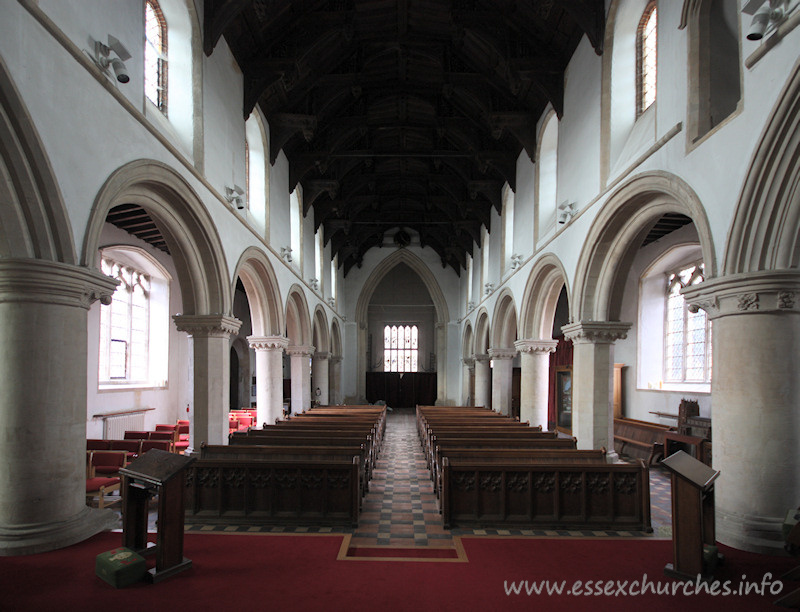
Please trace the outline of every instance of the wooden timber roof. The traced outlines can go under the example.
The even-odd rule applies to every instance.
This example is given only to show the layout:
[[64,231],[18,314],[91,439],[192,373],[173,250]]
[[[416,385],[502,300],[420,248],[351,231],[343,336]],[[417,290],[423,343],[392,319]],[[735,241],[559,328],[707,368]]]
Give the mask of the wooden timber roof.
[[210,56],[223,36],[243,72],[245,118],[258,105],[269,123],[271,163],[282,150],[289,160],[290,190],[302,185],[304,214],[310,214],[346,273],[355,265],[360,266],[365,252],[399,229],[417,231],[422,246],[434,249],[443,263],[460,273],[475,245],[480,245],[481,226],[489,228],[491,208],[501,211],[501,190],[506,182],[516,190],[516,161],[522,149],[533,160],[536,147],[536,124],[549,103],[560,117],[563,111],[564,70],[583,35],[600,55],[604,33],[604,0],[205,0],[203,51]]

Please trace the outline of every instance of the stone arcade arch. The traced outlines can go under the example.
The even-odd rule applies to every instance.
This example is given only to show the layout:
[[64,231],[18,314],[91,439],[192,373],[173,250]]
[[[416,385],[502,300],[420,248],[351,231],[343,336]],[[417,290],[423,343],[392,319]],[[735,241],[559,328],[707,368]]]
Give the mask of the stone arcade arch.
[[449,313],[444,295],[438,283],[430,270],[423,261],[406,249],[399,249],[376,266],[365,283],[357,301],[355,315],[358,328],[358,364],[357,373],[358,397],[366,398],[366,379],[367,365],[366,361],[367,345],[368,308],[376,287],[395,266],[405,263],[418,275],[426,287],[433,302],[435,311],[436,341],[435,349],[437,368],[437,402],[443,401],[447,396],[446,380],[447,340]]
[[330,391],[329,403],[334,404],[341,404],[343,400],[342,393],[342,380],[341,367],[343,351],[342,336],[341,327],[338,319],[334,319],[331,324],[330,337],[329,383]]
[[773,109],[750,164],[728,236],[722,268],[724,274],[683,292],[691,307],[704,309],[713,321],[714,372],[712,386],[712,419],[714,430],[714,467],[721,472],[715,493],[717,537],[720,542],[740,549],[777,554],[782,546],[781,526],[786,509],[797,506],[796,493],[800,487],[800,457],[796,451],[800,436],[800,383],[797,375],[796,340],[800,335],[800,170],[800,62],[796,63]]
[[312,359],[312,400],[322,405],[328,405],[330,394],[329,373],[330,343],[327,318],[323,307],[319,305],[315,308],[313,320],[313,331],[312,342],[315,348]]
[[475,400],[475,367],[474,352],[473,331],[471,322],[467,321],[464,328],[462,339],[462,397],[461,402],[465,405],[472,405]]
[[563,265],[555,255],[547,253],[538,260],[530,274],[524,291],[519,325],[522,338],[514,344],[521,356],[520,420],[530,422],[533,426],[540,425],[546,429],[548,424],[549,356],[555,349],[558,343],[552,337],[556,309],[562,288],[566,288],[567,296],[569,301],[569,290]]
[[295,284],[290,288],[287,299],[285,319],[286,323],[286,336],[289,344],[286,350],[291,360],[291,413],[300,413],[311,406],[311,395],[310,382],[311,374],[310,361],[316,348],[311,344],[312,338],[312,325],[307,301],[302,289],[299,285]]
[[707,277],[715,277],[717,268],[714,246],[708,221],[698,197],[683,180],[665,172],[647,172],[632,178],[614,192],[598,214],[586,239],[579,258],[570,307],[570,324],[562,328],[566,339],[573,340],[573,434],[577,437],[579,448],[613,448],[613,420],[610,407],[612,390],[613,342],[626,336],[631,324],[619,321],[624,285],[637,250],[656,221],[666,213],[679,213],[692,219],[699,238]]
[[473,360],[474,358],[474,375],[475,379],[474,388],[474,404],[480,406],[491,407],[491,374],[489,348],[490,328],[489,317],[485,307],[481,307],[477,315],[475,327]]
[[510,415],[512,407],[513,363],[517,350],[513,344],[518,338],[516,309],[511,291],[506,288],[500,294],[496,302],[493,319],[491,347],[489,351],[493,363],[492,382],[492,407],[503,414]]
[[250,347],[255,350],[256,386],[256,401],[258,423],[273,423],[282,414],[283,394],[283,352],[288,344],[283,332],[285,326],[282,304],[277,280],[274,270],[265,253],[259,248],[249,246],[240,257],[234,276],[234,285],[237,277],[241,280],[248,298],[253,333],[248,339]]
[[[70,223],[54,173],[33,122],[1,59],[0,62],[0,225],[0,333],[4,347],[25,347],[25,351],[6,351],[0,359],[0,384],[5,391],[0,399],[3,433],[0,439],[0,458],[4,467],[0,474],[0,555],[30,554],[64,547],[84,539],[108,527],[114,520],[110,513],[87,508],[84,495],[85,467],[85,416],[73,409],[87,404],[87,310],[96,299],[109,303],[117,283],[93,269],[78,266]],[[41,373],[59,373],[42,380]],[[46,427],[30,426],[45,423]]]
[[199,448],[200,443],[221,444],[227,440],[227,421],[225,408],[229,400],[229,337],[238,331],[241,322],[231,316],[232,295],[223,248],[214,223],[203,203],[188,183],[172,169],[157,161],[141,159],[131,162],[116,170],[106,181],[96,196],[86,231],[81,258],[82,266],[94,267],[102,229],[109,211],[119,204],[137,204],[147,212],[165,239],[176,268],[183,301],[183,313],[173,317],[178,330],[191,335],[194,367],[193,374],[193,407],[190,413],[190,448]]

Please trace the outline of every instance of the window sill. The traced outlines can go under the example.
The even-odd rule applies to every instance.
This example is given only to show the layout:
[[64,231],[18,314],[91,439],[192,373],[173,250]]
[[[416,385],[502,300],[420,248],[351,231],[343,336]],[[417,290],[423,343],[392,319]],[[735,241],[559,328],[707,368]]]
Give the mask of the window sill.
[[683,392],[709,394],[711,393],[711,383],[671,383],[657,382],[655,383],[649,383],[645,386],[641,386],[636,390],[643,391],[668,392]]
[[160,383],[142,382],[144,383],[131,383],[125,382],[123,383],[102,383],[98,385],[98,392],[119,392],[135,390],[165,390],[169,387],[166,382]]

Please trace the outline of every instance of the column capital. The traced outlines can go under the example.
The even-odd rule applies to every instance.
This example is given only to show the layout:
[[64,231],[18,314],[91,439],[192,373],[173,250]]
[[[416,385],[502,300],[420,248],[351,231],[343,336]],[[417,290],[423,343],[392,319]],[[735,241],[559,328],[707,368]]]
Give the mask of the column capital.
[[687,288],[681,292],[689,306],[689,311],[696,312],[701,309],[705,311],[710,319],[733,315],[760,313],[800,313],[800,272],[793,270],[762,271],[731,275],[719,278],[713,278]]
[[312,356],[314,353],[315,347],[310,345],[303,345],[301,346],[288,346],[286,349],[286,353],[291,356]]
[[470,368],[474,368],[475,360],[473,356],[468,356],[470,357],[463,357],[462,362],[466,367]]
[[510,348],[489,348],[489,354],[490,358],[494,360],[510,360],[514,358],[517,354],[517,350]]
[[565,338],[575,343],[610,344],[620,339],[626,339],[628,330],[632,327],[632,323],[609,321],[583,321],[566,325],[561,328],[564,333]]
[[233,317],[218,314],[200,315],[181,315],[179,314],[172,317],[176,325],[177,330],[185,332],[194,337],[223,338],[227,338],[237,333],[242,323],[241,321]]
[[491,356],[488,354],[474,354],[472,357],[474,363],[484,362],[488,363],[491,359]]
[[288,339],[283,336],[248,336],[247,338],[250,348],[257,350],[284,350],[288,345]]
[[521,354],[547,354],[555,352],[558,342],[557,340],[533,339],[517,340],[514,345]]
[[313,359],[323,361],[328,360],[330,357],[330,352],[320,351],[318,351],[313,353]]
[[99,300],[104,304],[110,304],[118,281],[89,268],[58,262],[34,259],[0,259],[0,302],[33,302],[83,308],[88,310],[94,301]]
[[337,364],[342,362],[343,359],[341,355],[333,355],[329,357],[329,362],[333,364]]

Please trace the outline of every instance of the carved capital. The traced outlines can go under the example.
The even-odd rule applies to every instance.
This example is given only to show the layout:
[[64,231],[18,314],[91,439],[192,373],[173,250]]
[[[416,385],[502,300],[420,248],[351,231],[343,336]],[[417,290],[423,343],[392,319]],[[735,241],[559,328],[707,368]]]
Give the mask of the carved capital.
[[506,348],[490,348],[489,351],[490,358],[493,360],[509,360],[514,358],[517,353],[516,349]]
[[538,340],[530,339],[525,340],[519,340],[515,342],[515,347],[520,353],[539,354],[547,354],[555,352],[558,342],[555,340],[546,340],[542,339]]
[[315,350],[314,346],[307,345],[303,346],[288,346],[286,349],[286,353],[292,357],[297,356],[304,357],[302,356],[308,357],[313,355]]
[[179,315],[172,316],[178,331],[185,332],[194,337],[223,338],[227,338],[238,332],[242,322],[236,318],[224,315],[213,314],[207,315]]
[[475,361],[473,357],[466,357],[462,359],[462,361],[463,365],[467,367],[469,370],[474,369]]
[[632,324],[623,322],[591,321],[581,321],[581,322],[569,324],[562,327],[565,338],[575,343],[609,344],[621,339],[625,339]]
[[313,354],[313,359],[315,360],[324,361],[329,359],[331,354],[328,352],[318,351]]
[[14,302],[51,304],[88,309],[94,301],[99,300],[104,304],[110,304],[118,281],[92,269],[51,261],[31,259],[0,259],[0,302]]
[[474,354],[472,358],[475,364],[479,363],[479,362],[483,363],[487,363],[491,360],[491,356],[487,354]]
[[800,272],[793,270],[751,272],[710,279],[696,285],[688,287],[681,292],[689,306],[690,311],[704,310],[710,319],[714,319],[726,316],[737,315],[773,313],[800,313],[800,308],[796,296],[800,295]]
[[262,350],[284,350],[288,345],[288,338],[281,336],[248,336],[247,339],[250,347],[257,351]]
[[329,362],[332,364],[340,364],[343,360],[342,356],[340,356],[334,355],[329,358]]

